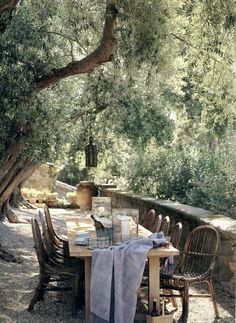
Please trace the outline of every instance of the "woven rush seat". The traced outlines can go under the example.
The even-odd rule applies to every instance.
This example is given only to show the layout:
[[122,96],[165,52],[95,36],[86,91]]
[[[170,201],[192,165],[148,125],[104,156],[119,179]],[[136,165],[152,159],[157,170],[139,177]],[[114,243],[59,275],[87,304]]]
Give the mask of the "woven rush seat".
[[176,274],[170,273],[170,274],[162,272],[161,284],[162,288],[167,288],[173,287],[170,289],[179,290],[179,288],[184,288],[185,284],[186,284],[186,280],[188,280],[187,284],[188,283],[192,280],[195,281],[196,278],[199,279],[199,275],[195,274],[188,273],[186,274]]

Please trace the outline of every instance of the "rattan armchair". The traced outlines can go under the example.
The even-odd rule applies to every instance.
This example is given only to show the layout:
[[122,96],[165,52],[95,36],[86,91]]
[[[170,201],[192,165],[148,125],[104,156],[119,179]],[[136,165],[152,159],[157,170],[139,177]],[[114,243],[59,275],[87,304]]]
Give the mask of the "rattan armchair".
[[[192,231],[187,238],[182,256],[178,265],[173,273],[161,273],[160,281],[160,285],[163,290],[174,290],[179,291],[180,294],[176,295],[177,294],[164,295],[168,297],[182,297],[183,300],[182,305],[182,313],[180,321],[184,323],[187,322],[189,307],[189,297],[211,297],[213,304],[216,318],[219,318],[219,313],[214,292],[212,281],[212,274],[214,267],[219,244],[219,235],[216,229],[210,226],[199,226]],[[196,294],[190,295],[189,292],[190,285],[200,282],[207,283],[210,294]]]
[[33,235],[34,245],[39,265],[39,280],[33,296],[28,307],[28,311],[32,311],[34,307],[37,302],[43,300],[46,291],[51,291],[64,290],[69,288],[61,286],[63,287],[58,286],[50,285],[51,282],[70,281],[71,285],[70,289],[72,289],[73,295],[72,316],[76,317],[78,305],[79,305],[79,288],[80,272],[80,268],[71,267],[60,264],[53,258],[49,255],[45,247],[37,220],[32,218],[31,222]]

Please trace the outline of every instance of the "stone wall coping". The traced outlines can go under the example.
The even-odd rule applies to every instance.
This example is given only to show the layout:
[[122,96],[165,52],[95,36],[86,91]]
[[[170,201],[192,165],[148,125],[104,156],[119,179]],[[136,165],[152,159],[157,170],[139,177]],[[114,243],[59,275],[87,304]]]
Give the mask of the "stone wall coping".
[[69,191],[69,190],[74,191],[76,191],[76,187],[65,183],[60,181],[56,180],[56,185],[57,185],[66,189]]
[[109,188],[103,190],[112,192],[121,196],[124,198],[131,198],[139,204],[146,204],[147,202],[154,207],[157,205],[170,210],[175,211],[180,214],[184,215],[185,217],[194,219],[196,222],[196,220],[202,224],[212,225],[220,230],[222,234],[235,241],[236,246],[236,220],[225,215],[217,214],[202,208],[194,207],[175,202],[168,200],[162,200],[155,198],[150,197],[146,197],[136,194],[122,190],[113,188]]

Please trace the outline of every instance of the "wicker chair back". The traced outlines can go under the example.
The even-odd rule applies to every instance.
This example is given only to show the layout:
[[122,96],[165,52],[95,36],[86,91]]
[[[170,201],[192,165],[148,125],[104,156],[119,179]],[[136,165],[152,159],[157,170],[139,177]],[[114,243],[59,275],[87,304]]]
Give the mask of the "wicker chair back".
[[186,274],[193,276],[199,276],[199,278],[202,276],[207,276],[213,269],[215,264],[216,256],[219,246],[219,235],[217,231],[214,227],[210,226],[199,226],[192,231],[189,236],[185,244],[183,256],[181,260],[180,267],[180,272]]

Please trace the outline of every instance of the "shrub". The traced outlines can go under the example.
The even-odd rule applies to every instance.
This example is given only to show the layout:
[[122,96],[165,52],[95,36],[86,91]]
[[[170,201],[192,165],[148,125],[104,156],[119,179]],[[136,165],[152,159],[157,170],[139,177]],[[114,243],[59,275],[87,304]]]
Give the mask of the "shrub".
[[236,159],[236,154],[233,148],[221,146],[215,150],[205,150],[194,147],[186,147],[181,149],[174,147],[169,148],[157,147],[151,141],[143,153],[138,152],[134,155],[127,168],[125,175],[127,184],[129,182],[128,188],[138,193],[142,193],[162,199],[168,199],[198,207],[201,207],[212,211],[236,217],[236,166],[234,162]]

